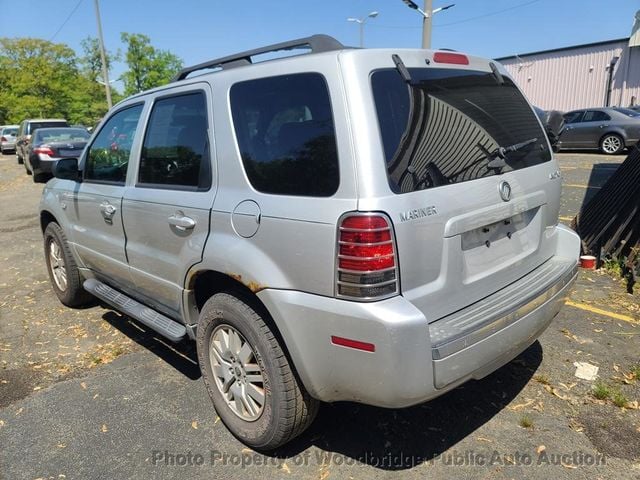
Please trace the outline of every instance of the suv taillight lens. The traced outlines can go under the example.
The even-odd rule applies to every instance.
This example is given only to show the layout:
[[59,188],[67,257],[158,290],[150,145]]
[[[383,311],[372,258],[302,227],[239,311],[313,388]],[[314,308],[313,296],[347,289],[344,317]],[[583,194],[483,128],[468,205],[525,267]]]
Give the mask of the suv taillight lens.
[[48,147],[38,147],[33,149],[33,152],[37,154],[40,154],[52,156],[54,155],[53,151]]
[[339,226],[337,253],[338,251],[336,287],[337,296],[363,300],[377,300],[397,294],[399,290],[398,283],[397,257],[393,232],[390,220],[386,216],[379,214],[354,214],[343,217]]
[[6,137],[2,136],[1,138],[0,136],[0,141],[5,142],[7,141]]

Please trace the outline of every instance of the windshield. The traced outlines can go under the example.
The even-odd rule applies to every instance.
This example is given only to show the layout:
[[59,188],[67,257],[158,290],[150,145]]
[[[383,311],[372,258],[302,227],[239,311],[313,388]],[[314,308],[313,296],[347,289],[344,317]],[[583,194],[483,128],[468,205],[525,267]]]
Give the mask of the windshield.
[[1,130],[3,136],[4,135],[15,136],[16,134],[18,129],[16,128],[6,128]]
[[551,160],[551,155],[546,138],[533,111],[511,79],[504,77],[501,84],[492,73],[458,69],[410,68],[411,85],[406,84],[397,69],[376,70],[371,77],[372,88],[385,155],[390,186],[395,193],[403,193],[477,179],[539,164]]

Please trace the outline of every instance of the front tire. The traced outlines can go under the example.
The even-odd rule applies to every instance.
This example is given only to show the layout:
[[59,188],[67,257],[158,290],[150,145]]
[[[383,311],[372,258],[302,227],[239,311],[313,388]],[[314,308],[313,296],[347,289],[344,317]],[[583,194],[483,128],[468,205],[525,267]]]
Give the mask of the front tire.
[[614,155],[620,153],[624,148],[624,142],[621,136],[614,134],[608,134],[601,138],[600,145],[600,151],[605,154]]
[[307,393],[294,371],[277,338],[259,313],[240,297],[229,293],[220,293],[211,297],[205,304],[200,315],[197,331],[197,348],[199,362],[205,384],[218,415],[234,436],[247,445],[260,450],[271,450],[288,442],[303,432],[314,421],[320,403]]
[[71,307],[77,307],[88,303],[92,300],[92,296],[82,288],[82,277],[77,266],[74,258],[69,248],[65,234],[59,225],[54,222],[50,222],[47,226],[44,233],[44,250],[47,268],[53,290],[61,302],[65,305]]

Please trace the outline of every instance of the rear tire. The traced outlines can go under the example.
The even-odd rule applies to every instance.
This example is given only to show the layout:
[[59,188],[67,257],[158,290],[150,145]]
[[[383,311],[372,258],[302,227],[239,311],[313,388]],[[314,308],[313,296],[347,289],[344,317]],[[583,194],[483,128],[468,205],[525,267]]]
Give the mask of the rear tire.
[[[233,435],[248,446],[265,451],[274,449],[288,442],[303,432],[313,422],[319,407],[319,401],[311,397],[303,387],[274,333],[256,310],[238,296],[230,293],[220,293],[211,297],[205,304],[200,315],[197,331],[197,351],[204,382],[218,415]],[[260,399],[260,393],[265,395]]]
[[77,307],[91,302],[93,298],[88,292],[84,290],[82,284],[83,280],[70,249],[64,232],[57,223],[52,222],[47,225],[44,234],[44,250],[47,268],[53,290],[61,302],[65,305],[71,307]]
[[600,142],[600,151],[605,154],[614,155],[620,153],[625,148],[624,143],[622,137],[616,134],[607,134],[603,136]]

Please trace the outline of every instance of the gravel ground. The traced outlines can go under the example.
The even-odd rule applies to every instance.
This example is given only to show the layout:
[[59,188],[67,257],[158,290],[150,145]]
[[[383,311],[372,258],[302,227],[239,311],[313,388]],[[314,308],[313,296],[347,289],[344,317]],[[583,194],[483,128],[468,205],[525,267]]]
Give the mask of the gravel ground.
[[[640,479],[640,369],[633,370],[640,362],[640,295],[627,295],[621,281],[602,272],[582,272],[568,304],[541,338],[520,357],[483,380],[470,382],[434,401],[408,409],[388,410],[347,403],[324,405],[315,424],[301,438],[267,457],[251,451],[231,436],[216,416],[203,386],[191,343],[170,344],[109,308],[98,304],[78,311],[62,307],[51,290],[44,264],[37,209],[42,186],[34,184],[12,156],[0,156],[0,272],[0,479],[74,478],[311,478],[315,479],[460,477],[505,478],[583,478]],[[559,155],[565,182],[560,220],[568,224],[586,198],[601,186],[624,158],[571,152]],[[598,382],[576,379],[574,362],[586,362],[599,367]],[[594,397],[594,383],[604,398]]]

